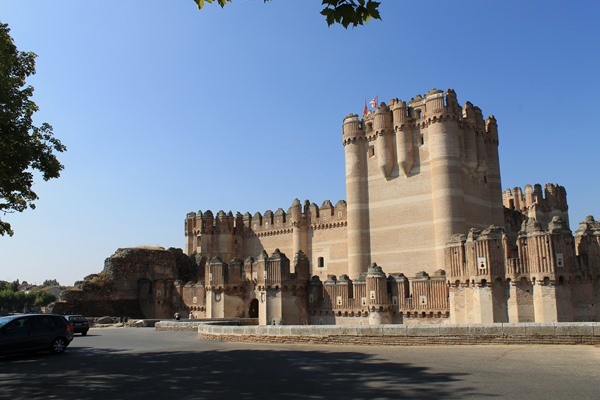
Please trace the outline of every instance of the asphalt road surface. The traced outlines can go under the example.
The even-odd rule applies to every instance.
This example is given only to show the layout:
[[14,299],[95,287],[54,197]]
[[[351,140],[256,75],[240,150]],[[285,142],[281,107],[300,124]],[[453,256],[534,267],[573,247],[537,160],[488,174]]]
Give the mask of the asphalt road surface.
[[600,399],[600,346],[441,346],[389,347],[305,345],[262,345],[198,341],[194,332],[157,332],[151,328],[105,328],[91,329],[87,337],[77,336],[63,355],[39,354],[0,358],[0,399],[147,399],[183,400],[192,399],[449,399],[475,398],[546,399]]

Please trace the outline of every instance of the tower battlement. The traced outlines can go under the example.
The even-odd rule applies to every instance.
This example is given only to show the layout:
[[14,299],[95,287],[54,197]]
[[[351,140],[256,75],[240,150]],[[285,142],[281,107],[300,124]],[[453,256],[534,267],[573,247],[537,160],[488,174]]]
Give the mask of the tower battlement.
[[211,210],[186,213],[185,226],[185,236],[191,236],[205,234],[225,233],[236,234],[267,232],[280,229],[290,229],[299,224],[311,226],[315,229],[326,229],[330,224],[345,223],[347,215],[347,205],[345,200],[339,200],[334,206],[330,200],[326,200],[319,206],[306,200],[302,206],[297,198],[286,211],[279,207],[275,212],[267,210],[263,213],[257,211],[253,215],[248,212],[243,214],[236,212],[235,218],[231,211],[225,213],[222,209],[218,212],[216,218]]
[[502,201],[505,208],[521,213],[524,217],[534,219],[546,227],[554,216],[560,216],[563,221],[569,224],[568,211],[567,194],[565,188],[557,184],[548,183],[543,187],[539,184],[532,185],[526,184],[524,192],[519,186],[512,189],[507,189],[503,192]]
[[[222,256],[225,261],[236,256],[257,255],[261,250],[279,247],[287,252],[295,254],[299,251],[309,252],[308,239],[314,237],[316,232],[324,232],[334,229],[345,229],[347,222],[347,203],[343,200],[338,201],[334,206],[331,201],[326,200],[319,206],[306,200],[302,204],[296,198],[286,212],[282,207],[275,211],[267,210],[263,213],[257,212],[253,214],[237,212],[235,216],[230,212],[219,211],[215,217],[211,210],[187,213],[185,221],[186,249],[187,254],[198,253],[209,259],[216,256]],[[324,256],[314,251],[312,262],[316,264]],[[344,237],[345,231],[337,234]]]

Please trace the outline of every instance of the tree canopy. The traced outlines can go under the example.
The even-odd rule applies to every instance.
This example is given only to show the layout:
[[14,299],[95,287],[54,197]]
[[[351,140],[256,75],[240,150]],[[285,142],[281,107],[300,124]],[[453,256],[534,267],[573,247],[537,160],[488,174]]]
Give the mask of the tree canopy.
[[57,300],[53,294],[39,290],[35,290],[27,292],[21,291],[18,290],[19,282],[18,280],[13,282],[0,281],[0,315],[4,312],[20,312],[35,311]]
[[60,286],[60,283],[56,280],[58,279],[47,279],[43,281],[42,285],[45,286]]
[[[349,26],[355,27],[359,25],[363,25],[371,19],[380,19],[379,8],[380,2],[369,0],[322,0],[323,9],[321,13],[326,19],[328,25],[337,24],[341,24],[345,29]],[[213,3],[214,0],[194,0],[200,9],[204,7],[206,3]],[[233,0],[216,0],[217,3],[222,7]],[[271,0],[264,0],[265,3]]]
[[[31,99],[34,90],[32,86],[26,84],[26,79],[35,73],[35,54],[31,52],[22,52],[17,50],[12,38],[9,34],[10,30],[6,24],[0,23],[0,212],[3,216],[8,213],[21,212],[28,208],[35,208],[34,201],[39,198],[32,188],[35,173],[39,173],[46,180],[59,177],[63,166],[55,156],[55,152],[63,152],[67,148],[54,136],[52,127],[45,122],[38,126],[33,125],[33,115],[39,108]],[[14,235],[10,224],[0,218],[0,235]]]

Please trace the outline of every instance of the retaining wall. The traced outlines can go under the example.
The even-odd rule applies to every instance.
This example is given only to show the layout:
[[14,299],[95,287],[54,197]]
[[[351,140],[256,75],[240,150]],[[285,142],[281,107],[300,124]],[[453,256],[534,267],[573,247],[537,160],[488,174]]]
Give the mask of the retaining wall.
[[238,326],[216,325],[209,322],[198,323],[198,338],[204,340],[268,343],[304,343],[358,345],[384,345],[477,344],[600,344],[600,322],[567,323],[505,323],[462,325],[401,325],[355,326]]

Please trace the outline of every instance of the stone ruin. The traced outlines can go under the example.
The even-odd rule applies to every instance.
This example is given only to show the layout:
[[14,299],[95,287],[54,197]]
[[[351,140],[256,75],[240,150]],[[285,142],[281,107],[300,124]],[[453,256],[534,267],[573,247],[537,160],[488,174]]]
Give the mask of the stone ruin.
[[63,291],[55,304],[50,308],[51,312],[66,314],[82,314],[88,316],[119,316],[139,319],[144,318],[171,318],[174,312],[183,308],[181,297],[175,289],[179,281],[187,282],[196,280],[204,274],[203,267],[196,264],[195,259],[184,254],[181,249],[173,248],[166,249],[158,247],[139,247],[137,248],[120,248],[111,256],[105,260],[103,271],[98,274],[89,275],[83,281],[77,282],[74,289]]

